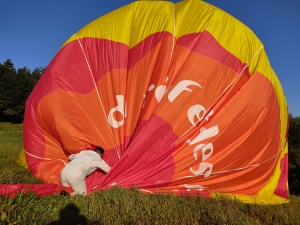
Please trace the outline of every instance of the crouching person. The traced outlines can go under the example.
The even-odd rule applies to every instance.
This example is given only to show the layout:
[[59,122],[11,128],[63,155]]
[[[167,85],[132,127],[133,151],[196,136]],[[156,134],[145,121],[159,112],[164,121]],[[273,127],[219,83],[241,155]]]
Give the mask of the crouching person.
[[104,151],[102,147],[97,146],[94,150],[84,150],[79,153],[70,155],[68,158],[70,161],[63,169],[60,176],[62,186],[70,187],[75,191],[70,195],[73,196],[78,194],[83,195],[87,195],[87,189],[85,179],[87,176],[91,174],[98,168],[102,170],[107,174],[111,168],[102,158],[104,153]]

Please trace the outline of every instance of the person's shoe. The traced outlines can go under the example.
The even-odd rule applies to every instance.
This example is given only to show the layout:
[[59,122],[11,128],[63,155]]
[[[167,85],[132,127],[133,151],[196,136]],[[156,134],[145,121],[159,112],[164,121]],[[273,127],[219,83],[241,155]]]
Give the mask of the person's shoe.
[[66,191],[64,189],[60,192],[60,196],[69,196],[70,194]]

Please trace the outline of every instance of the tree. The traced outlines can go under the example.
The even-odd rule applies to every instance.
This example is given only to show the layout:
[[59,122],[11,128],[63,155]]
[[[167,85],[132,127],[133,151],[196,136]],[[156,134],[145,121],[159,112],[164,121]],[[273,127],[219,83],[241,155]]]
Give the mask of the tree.
[[289,118],[289,134],[288,138],[289,150],[289,184],[290,192],[293,194],[299,195],[300,193],[300,117],[293,117],[290,113]]
[[45,70],[45,68],[37,68],[31,73],[29,69],[26,67],[21,68],[16,72],[13,64],[9,58],[4,64],[0,64],[0,121],[13,122],[19,123],[23,121],[25,107],[26,101],[31,92],[38,81],[42,74]]
[[14,64],[11,62],[11,59],[7,59],[2,66],[1,62],[0,65],[0,77],[1,79],[2,75],[8,72],[13,71],[15,72]]
[[16,71],[13,64],[10,59],[6,59],[8,60],[2,65],[0,62],[0,120],[2,121],[6,121],[10,118],[7,114],[7,110],[9,111],[8,107],[10,103],[10,92],[14,87],[12,81],[16,75]]

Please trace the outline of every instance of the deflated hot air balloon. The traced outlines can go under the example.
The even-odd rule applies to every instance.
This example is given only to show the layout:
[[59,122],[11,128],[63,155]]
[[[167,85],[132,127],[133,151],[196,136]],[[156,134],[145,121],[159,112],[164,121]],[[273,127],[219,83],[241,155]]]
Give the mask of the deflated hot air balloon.
[[199,0],[189,0],[178,3],[142,1],[132,3],[99,18],[84,27],[68,39],[52,60],[28,99],[26,105],[24,124],[24,146],[27,164],[34,175],[49,184],[60,184],[60,172],[67,163],[69,155],[101,145],[105,150],[104,159],[113,169],[106,175],[98,171],[86,179],[88,192],[119,186],[126,188],[137,187],[145,192],[154,193],[171,192],[175,194],[193,194],[211,197],[218,195],[232,196],[245,202],[254,202],[271,204],[286,202],[288,197],[287,170],[288,165],[287,126],[287,105],[281,85],[270,65],[262,44],[252,31],[239,21],[218,8]]

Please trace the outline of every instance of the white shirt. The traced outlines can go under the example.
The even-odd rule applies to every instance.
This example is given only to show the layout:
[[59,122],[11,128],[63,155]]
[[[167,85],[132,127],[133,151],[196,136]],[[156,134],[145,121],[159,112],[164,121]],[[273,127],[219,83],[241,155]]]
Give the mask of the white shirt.
[[68,158],[71,161],[66,165],[69,167],[80,169],[85,177],[89,175],[94,172],[97,168],[99,168],[105,172],[108,173],[111,168],[99,155],[99,154],[92,150],[84,150],[79,153],[70,155]]

